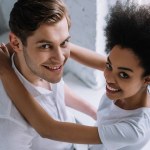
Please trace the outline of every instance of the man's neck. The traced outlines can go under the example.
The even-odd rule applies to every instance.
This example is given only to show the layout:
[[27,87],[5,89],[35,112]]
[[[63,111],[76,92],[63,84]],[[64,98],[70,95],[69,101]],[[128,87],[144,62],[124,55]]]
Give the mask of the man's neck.
[[29,69],[30,68],[25,67],[27,66],[22,66],[21,63],[16,55],[14,55],[14,62],[15,66],[22,76],[31,83],[36,86],[44,88],[48,90],[51,90],[51,86],[50,83],[33,74]]
[[37,81],[34,83],[32,83],[36,86],[44,88],[51,91],[52,89],[51,88],[51,84],[43,79],[39,79],[39,81]]

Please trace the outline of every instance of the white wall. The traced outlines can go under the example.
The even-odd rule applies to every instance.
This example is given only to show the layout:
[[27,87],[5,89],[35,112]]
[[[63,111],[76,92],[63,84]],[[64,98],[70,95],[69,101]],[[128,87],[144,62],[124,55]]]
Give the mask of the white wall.
[[[104,19],[104,15],[105,17],[107,7],[106,6],[106,0],[64,0],[66,3],[68,7],[72,22],[71,32],[72,42],[73,42],[80,45],[90,49],[96,52],[104,54],[105,42],[105,40],[103,34],[103,27],[105,24]],[[78,63],[71,60],[67,64],[65,68],[65,72],[71,71],[73,73],[79,78],[83,81],[89,86],[95,88],[96,88],[100,87],[103,83],[103,75],[101,75],[100,71],[94,70],[78,64]]]

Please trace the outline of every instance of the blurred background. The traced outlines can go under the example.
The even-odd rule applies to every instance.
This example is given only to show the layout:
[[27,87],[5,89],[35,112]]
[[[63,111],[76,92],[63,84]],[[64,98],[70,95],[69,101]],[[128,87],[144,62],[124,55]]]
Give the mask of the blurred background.
[[[72,22],[72,26],[70,31],[71,37],[71,41],[74,43],[92,50],[105,56],[105,41],[104,30],[106,23],[105,18],[108,13],[110,8],[115,4],[117,0],[64,0],[64,1],[68,7]],[[78,63],[70,59],[65,66],[64,75],[64,81],[79,95],[83,97],[89,101],[93,105],[97,107],[99,103],[101,96],[105,90],[105,81],[102,72],[89,68]],[[9,41],[8,37],[9,29],[8,23],[9,15],[14,3],[17,0],[0,0],[0,42],[8,43]],[[74,113],[86,124],[92,124],[95,122],[91,118],[79,112]],[[150,0],[118,0],[121,2],[136,2],[141,5],[150,3]]]
[[[117,0],[64,0],[68,7],[72,22],[72,26],[70,31],[71,37],[71,42],[90,49],[95,52],[100,54],[105,55],[105,42],[104,29],[106,25],[105,18],[108,13],[110,8],[115,4]],[[74,92],[88,101],[97,108],[101,97],[105,91],[105,81],[102,72],[89,68],[78,63],[70,59],[65,66],[64,75],[64,80],[74,91]],[[0,0],[0,42],[8,43],[9,41],[8,37],[9,29],[8,23],[9,15],[14,3],[17,0]],[[94,125],[95,121],[87,115],[81,113],[74,110],[71,110],[82,124],[90,125]],[[136,2],[141,5],[150,3],[150,0],[118,0],[124,2],[128,1],[129,2]],[[87,149],[87,145],[80,145],[81,150]]]

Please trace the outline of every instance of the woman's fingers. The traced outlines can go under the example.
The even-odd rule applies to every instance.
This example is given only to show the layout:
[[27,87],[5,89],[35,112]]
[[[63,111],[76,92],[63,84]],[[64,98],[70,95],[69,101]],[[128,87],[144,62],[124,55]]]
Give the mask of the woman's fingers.
[[5,44],[3,43],[1,43],[0,46],[2,52],[8,57],[10,57],[9,51],[8,50]]

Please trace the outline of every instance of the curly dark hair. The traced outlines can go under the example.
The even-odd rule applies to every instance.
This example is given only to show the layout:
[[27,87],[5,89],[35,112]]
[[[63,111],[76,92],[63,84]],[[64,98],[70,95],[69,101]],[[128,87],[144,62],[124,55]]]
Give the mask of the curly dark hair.
[[66,6],[62,0],[18,0],[14,5],[14,6],[10,14],[10,18],[9,23],[10,29],[14,34],[20,38],[21,42],[25,45],[27,44],[26,41],[28,36],[31,36],[36,29],[42,24],[45,23],[54,24],[60,21],[65,16],[68,22],[68,27],[69,29],[71,24],[70,19]]
[[145,76],[150,75],[150,7],[149,5],[141,6],[134,3],[127,3],[121,4],[118,1],[114,7],[110,9],[110,12],[106,19],[107,25],[105,29],[106,43],[106,51],[108,54],[115,45],[119,45],[123,48],[130,48],[133,52],[139,59],[140,60],[140,64],[144,69],[145,71],[143,76]]

